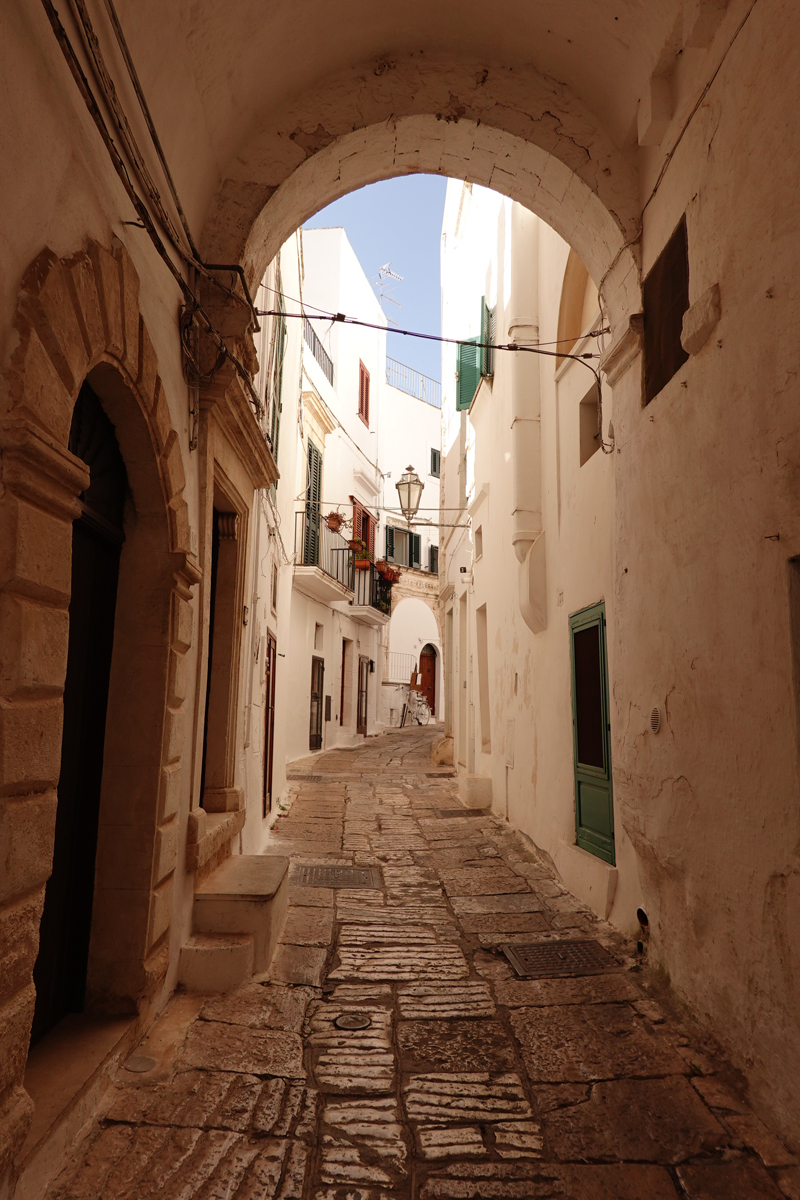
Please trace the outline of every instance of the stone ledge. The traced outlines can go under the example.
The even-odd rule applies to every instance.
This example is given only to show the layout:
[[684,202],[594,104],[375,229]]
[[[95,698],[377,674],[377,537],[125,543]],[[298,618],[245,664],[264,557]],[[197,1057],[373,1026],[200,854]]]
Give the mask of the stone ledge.
[[575,844],[561,841],[556,848],[554,858],[556,868],[568,890],[604,920],[608,919],[614,901],[619,870]]
[[193,872],[205,866],[215,854],[243,828],[245,821],[245,811],[225,813],[209,813],[202,809],[196,809],[190,815],[187,836],[186,869]]

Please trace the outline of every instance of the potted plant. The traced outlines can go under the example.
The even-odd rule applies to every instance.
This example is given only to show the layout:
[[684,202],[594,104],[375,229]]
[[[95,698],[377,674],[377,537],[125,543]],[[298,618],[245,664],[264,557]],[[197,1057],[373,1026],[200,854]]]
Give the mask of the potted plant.
[[369,568],[372,557],[368,550],[366,543],[360,538],[352,538],[349,543],[350,548],[354,555],[355,559],[355,568],[359,570],[365,570]]
[[390,586],[400,581],[401,574],[398,569],[387,564],[387,569],[382,573],[384,579]]
[[345,521],[344,515],[337,511],[333,511],[327,514],[326,520],[328,529],[335,533],[339,533]]
[[375,567],[379,574],[385,578],[387,577],[387,573],[391,571],[391,567],[385,559],[375,560]]

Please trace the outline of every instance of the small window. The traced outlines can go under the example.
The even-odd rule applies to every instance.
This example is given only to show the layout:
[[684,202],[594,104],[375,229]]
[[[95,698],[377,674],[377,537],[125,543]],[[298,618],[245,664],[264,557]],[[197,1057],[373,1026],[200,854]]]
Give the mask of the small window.
[[493,367],[494,361],[493,351],[490,345],[494,342],[495,332],[495,310],[487,307],[484,297],[481,301],[481,336],[480,340],[482,344],[481,350],[480,373],[482,377],[493,377],[494,371]]
[[430,475],[436,478],[440,478],[441,460],[441,454],[440,450],[432,448],[431,451],[431,456]]
[[481,558],[483,553],[482,544],[482,526],[478,526],[475,530],[474,540],[475,542],[475,559],[477,560]]
[[591,389],[581,401],[579,408],[580,467],[584,465],[595,453],[600,447],[601,441],[599,427],[599,406],[596,384]]
[[459,344],[457,359],[457,383],[456,404],[457,410],[469,410],[481,377],[480,370],[481,352],[478,346],[478,338],[473,338],[466,342]]
[[429,569],[431,573],[438,574],[438,547],[433,545],[429,546]]
[[643,284],[645,374],[645,404],[649,403],[665,386],[689,357],[681,343],[683,316],[689,306],[689,269],[686,221],[684,216],[648,274]]
[[368,371],[362,362],[359,363],[359,387],[358,414],[367,427],[369,427],[369,402],[370,376]]
[[271,592],[271,609],[274,614],[277,610],[278,576],[278,566],[274,562],[272,565]]
[[315,623],[314,642],[314,650],[322,650],[323,648],[324,627],[320,623]]

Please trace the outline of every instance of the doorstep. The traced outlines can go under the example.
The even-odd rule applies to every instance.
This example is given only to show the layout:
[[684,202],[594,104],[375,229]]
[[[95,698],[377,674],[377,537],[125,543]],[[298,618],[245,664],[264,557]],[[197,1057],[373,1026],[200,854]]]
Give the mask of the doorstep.
[[23,1083],[35,1106],[32,1123],[17,1161],[20,1174],[14,1200],[39,1200],[65,1160],[68,1152],[94,1117],[119,1062],[127,1057],[138,1035],[138,1019],[101,1019],[85,1014],[73,1014],[66,1017],[30,1051]]

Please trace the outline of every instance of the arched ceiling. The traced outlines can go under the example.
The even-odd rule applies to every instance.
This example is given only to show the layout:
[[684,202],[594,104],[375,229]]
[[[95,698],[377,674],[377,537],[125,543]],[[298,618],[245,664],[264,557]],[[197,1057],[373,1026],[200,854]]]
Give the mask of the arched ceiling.
[[[653,71],[664,70],[678,50],[683,0],[498,0],[491,6],[471,0],[407,0],[401,5],[365,0],[186,0],[174,6],[150,0],[117,0],[118,12],[189,218],[208,259],[245,261],[252,279],[267,259],[254,248],[253,227],[262,243],[273,223],[268,205],[287,188],[297,223],[340,193],[387,175],[423,169],[465,175],[516,196],[550,219],[510,178],[523,169],[539,178],[549,156],[566,165],[580,180],[568,220],[575,226],[592,193],[608,214],[587,235],[604,241],[594,268],[584,246],[579,250],[595,275],[639,229],[635,126],[638,102]],[[104,43],[108,27],[100,0],[93,0]],[[441,136],[433,132],[432,119],[446,131]],[[526,144],[536,149],[526,166]],[[335,171],[323,159],[340,158]],[[291,182],[300,169],[304,187]],[[402,123],[425,117],[425,126]]]

